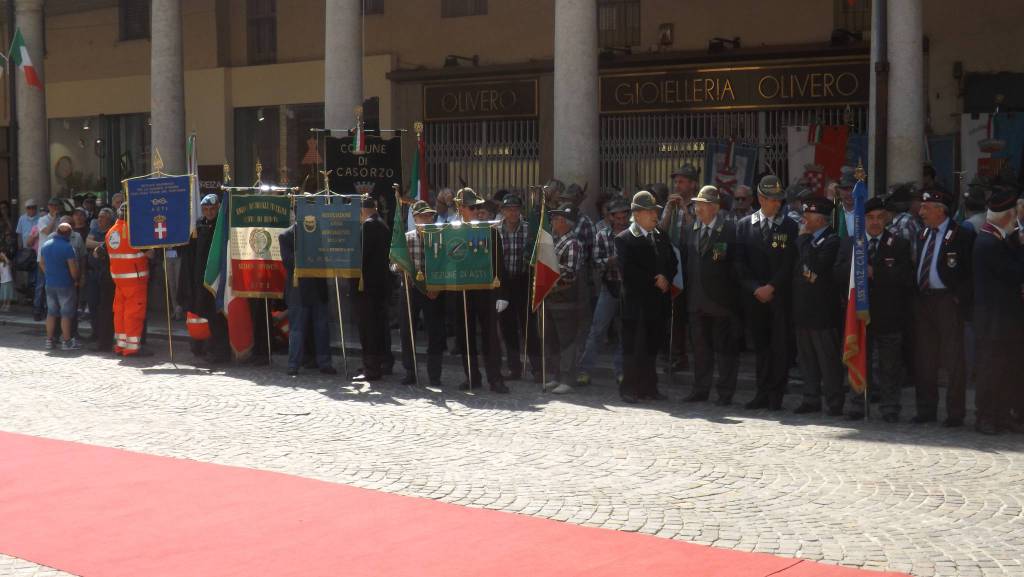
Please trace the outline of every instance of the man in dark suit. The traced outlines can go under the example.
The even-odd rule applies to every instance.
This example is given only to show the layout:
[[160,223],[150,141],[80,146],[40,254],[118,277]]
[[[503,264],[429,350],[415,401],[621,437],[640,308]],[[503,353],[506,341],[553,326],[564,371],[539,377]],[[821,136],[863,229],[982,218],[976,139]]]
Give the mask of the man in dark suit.
[[362,278],[351,281],[363,360],[362,376],[367,380],[380,380],[383,375],[384,364],[389,357],[388,342],[389,323],[388,310],[390,299],[392,275],[389,269],[390,229],[378,213],[377,200],[365,195],[362,199]]
[[[865,229],[868,252],[868,290],[871,322],[867,326],[869,393],[876,390],[880,396],[880,407],[883,419],[893,424],[898,421],[901,408],[901,382],[904,369],[903,350],[904,328],[909,320],[915,285],[912,251],[909,242],[886,228],[888,217],[885,204],[880,197],[873,197],[865,203]],[[835,268],[835,275],[840,292],[848,290],[853,246],[853,238],[844,239]],[[863,419],[865,414],[864,398],[862,394],[850,393],[849,400],[851,408],[847,416],[852,420]]]
[[[463,346],[463,367],[468,370],[467,381],[460,386],[460,390],[470,390],[481,387],[481,380],[477,355],[477,330],[481,336],[486,377],[491,391],[498,393],[508,393],[509,389],[505,384],[500,370],[501,362],[497,314],[507,308],[508,304],[504,287],[493,289],[465,290],[466,308],[468,318],[464,320],[468,327],[469,336],[468,351],[469,360],[467,364],[465,346]],[[459,211],[461,223],[481,220],[479,212],[486,201],[471,188],[465,187],[456,192],[455,203]],[[492,255],[493,270],[497,271],[501,268],[504,258],[500,236],[496,228],[492,228],[490,244],[493,248]]]
[[202,216],[196,223],[196,231],[186,246],[178,249],[181,265],[177,290],[177,302],[190,314],[187,320],[191,332],[192,323],[202,324],[204,321],[209,330],[209,338],[201,340],[195,338],[191,342],[191,351],[198,357],[204,357],[208,362],[217,364],[230,361],[231,353],[226,317],[218,312],[213,294],[204,287],[204,275],[219,211],[220,202],[217,196],[213,193],[205,195],[200,204]]
[[1018,350],[1024,338],[1024,301],[1021,296],[1024,285],[1024,270],[1018,254],[1020,249],[1018,236],[1015,232],[1017,189],[1012,185],[1000,183],[994,186],[987,202],[988,215],[986,221],[981,227],[973,247],[974,321],[978,343],[978,374],[976,404],[977,412],[976,429],[983,434],[996,434],[1001,430],[1024,431],[1024,426],[1010,412],[1020,380],[1012,351]]
[[671,315],[670,279],[674,278],[678,264],[666,234],[657,229],[660,207],[650,192],[640,191],[634,195],[631,205],[634,223],[615,237],[615,244],[622,283],[621,305],[622,317],[623,379],[620,385],[620,395],[625,402],[634,403],[641,399],[662,400],[667,398],[658,391],[656,361],[658,351],[669,330],[668,321]]
[[964,322],[972,307],[973,279],[971,258],[975,233],[961,227],[950,215],[953,196],[945,191],[932,189],[923,192],[920,212],[925,228],[920,235],[916,275],[918,293],[914,306],[915,330],[915,369],[917,413],[911,421],[915,423],[925,423],[937,420],[938,394],[938,367],[945,366],[948,382],[946,401],[947,417],[943,424],[948,427],[962,426],[966,410],[966,383],[964,337]]
[[327,281],[323,278],[295,278],[295,223],[279,235],[279,244],[283,263],[287,273],[285,289],[289,326],[288,341],[289,349],[287,375],[297,376],[307,344],[311,342],[315,349],[316,363],[321,373],[331,375],[338,373],[331,363],[329,331],[328,294]]
[[744,406],[749,409],[768,408],[780,411],[792,357],[791,344],[790,296],[792,271],[797,257],[798,224],[784,215],[781,210],[784,194],[780,181],[776,175],[765,175],[758,184],[758,194],[761,210],[744,218],[737,224],[736,267],[741,290],[746,302],[746,318],[751,327],[756,358],[756,375],[757,395]]
[[709,185],[703,187],[693,201],[697,220],[687,229],[683,257],[686,265],[687,305],[695,364],[695,378],[693,390],[683,402],[699,402],[708,400],[713,378],[716,356],[718,361],[717,406],[730,405],[736,387],[739,359],[736,344],[740,336],[738,287],[733,261],[736,243],[735,224],[720,214],[720,194],[717,188]]
[[839,249],[840,240],[829,224],[835,204],[826,198],[805,198],[803,202],[802,225],[798,242],[799,255],[792,274],[792,310],[799,364],[804,382],[802,403],[794,410],[797,414],[821,412],[823,394],[829,416],[842,416],[844,401],[843,373],[840,353],[839,308],[840,293],[834,281],[834,268]]

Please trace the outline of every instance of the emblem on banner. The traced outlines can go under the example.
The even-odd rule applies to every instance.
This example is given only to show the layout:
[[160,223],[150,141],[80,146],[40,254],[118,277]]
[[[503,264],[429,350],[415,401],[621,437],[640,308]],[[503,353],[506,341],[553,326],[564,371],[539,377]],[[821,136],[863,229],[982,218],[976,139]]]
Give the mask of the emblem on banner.
[[375,182],[358,181],[354,183],[354,187],[358,195],[371,195],[375,187]]
[[166,217],[162,215],[153,216],[154,230],[154,237],[159,240],[163,240],[167,238],[168,230],[166,224]]
[[272,241],[270,234],[266,229],[259,228],[254,230],[250,233],[249,240],[249,246],[256,254],[256,258],[261,259],[270,259],[270,249]]
[[315,215],[306,215],[303,220],[303,227],[306,233],[314,233],[317,228],[317,221]]

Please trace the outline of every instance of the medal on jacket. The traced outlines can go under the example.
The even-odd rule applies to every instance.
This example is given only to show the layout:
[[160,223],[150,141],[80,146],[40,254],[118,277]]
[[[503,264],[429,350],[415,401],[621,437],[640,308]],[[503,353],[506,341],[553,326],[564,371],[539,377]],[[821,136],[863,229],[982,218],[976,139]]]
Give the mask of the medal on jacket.
[[957,257],[957,252],[950,252],[946,254],[947,268],[956,268],[958,262]]
[[715,243],[712,248],[712,261],[717,262],[725,256],[727,249],[727,243]]

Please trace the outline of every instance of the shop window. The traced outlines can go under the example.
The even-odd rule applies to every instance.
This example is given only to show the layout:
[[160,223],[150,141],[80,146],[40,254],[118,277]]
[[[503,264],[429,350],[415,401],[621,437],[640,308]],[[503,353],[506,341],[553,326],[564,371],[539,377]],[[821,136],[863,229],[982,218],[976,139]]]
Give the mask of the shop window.
[[324,127],[324,105],[320,103],[242,108],[235,109],[235,162],[232,168],[235,184],[243,186],[252,184],[255,180],[255,166],[258,159],[262,166],[262,180],[266,183],[300,186],[305,190],[315,190],[322,157],[318,151],[315,135],[310,129]]
[[602,48],[622,48],[640,45],[640,0],[599,0],[599,43]]
[[363,0],[363,11],[364,15],[380,14],[384,14],[384,0]]
[[130,40],[145,39],[150,37],[150,0],[119,0],[119,18],[120,40],[125,41]]
[[442,0],[442,18],[449,18],[471,16],[482,15],[486,15],[488,11],[487,0]]
[[248,63],[252,65],[276,63],[277,38],[276,33],[276,0],[247,0]]
[[834,28],[846,30],[853,33],[866,31],[871,29],[871,0],[834,0]]

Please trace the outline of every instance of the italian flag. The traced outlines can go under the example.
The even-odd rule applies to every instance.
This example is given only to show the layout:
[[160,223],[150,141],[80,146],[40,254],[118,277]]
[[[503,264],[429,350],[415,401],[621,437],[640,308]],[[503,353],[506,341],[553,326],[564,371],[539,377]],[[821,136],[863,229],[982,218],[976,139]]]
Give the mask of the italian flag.
[[[429,203],[429,190],[426,170],[425,151],[425,143],[421,131],[417,131],[417,149],[413,160],[412,173],[409,190],[409,197],[411,201],[422,200]],[[412,214],[411,202],[410,202],[408,221],[408,230],[415,230],[415,223]]]
[[863,224],[864,218],[864,206],[867,196],[867,189],[864,181],[858,181],[854,188],[856,222],[855,231],[849,231],[854,238],[849,281],[849,288],[843,339],[842,359],[847,368],[851,388],[857,393],[863,393],[867,386],[867,327],[870,321],[870,315],[868,291],[867,248]]
[[9,58],[15,65],[23,70],[27,84],[41,90],[43,89],[43,85],[31,60],[29,52],[20,29],[16,29],[15,33],[9,53]]
[[352,144],[352,152],[355,154],[365,154],[365,134],[363,126],[363,122],[361,117],[357,117],[357,121]]
[[555,252],[553,238],[550,232],[545,203],[541,203],[540,222],[531,259],[531,266],[534,272],[532,290],[532,310],[536,311],[560,278],[559,263]]

